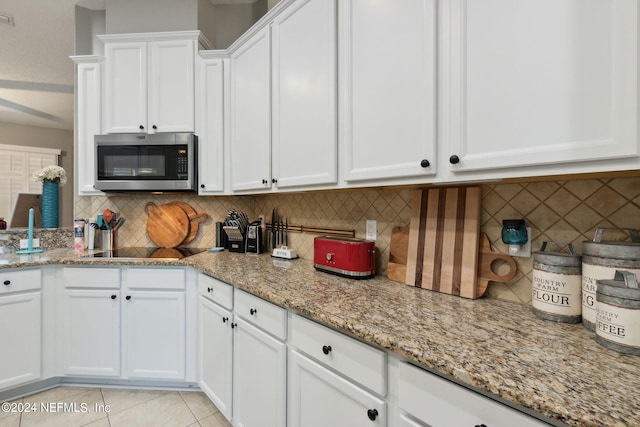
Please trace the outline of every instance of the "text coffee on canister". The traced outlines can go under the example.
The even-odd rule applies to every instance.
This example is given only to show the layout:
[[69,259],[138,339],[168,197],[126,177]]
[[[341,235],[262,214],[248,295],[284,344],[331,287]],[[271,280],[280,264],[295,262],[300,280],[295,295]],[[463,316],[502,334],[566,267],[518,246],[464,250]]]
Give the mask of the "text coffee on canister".
[[617,270],[613,280],[597,280],[596,307],[596,342],[619,352],[631,354],[640,355],[640,290],[637,277],[634,273],[622,270]]
[[545,251],[547,244],[552,242],[544,242],[540,251],[534,252],[532,304],[534,314],[543,319],[567,323],[579,323],[581,319],[582,306],[581,301],[581,257],[576,254],[572,244],[561,244],[568,247],[570,253]]
[[[635,273],[640,279],[640,238],[637,229],[619,229],[597,228],[593,241],[586,241],[582,243],[582,323],[588,330],[595,331],[596,313],[596,302],[597,280],[612,280],[616,270],[623,270]],[[629,234],[631,241],[602,241],[602,234],[608,230],[624,231]]]

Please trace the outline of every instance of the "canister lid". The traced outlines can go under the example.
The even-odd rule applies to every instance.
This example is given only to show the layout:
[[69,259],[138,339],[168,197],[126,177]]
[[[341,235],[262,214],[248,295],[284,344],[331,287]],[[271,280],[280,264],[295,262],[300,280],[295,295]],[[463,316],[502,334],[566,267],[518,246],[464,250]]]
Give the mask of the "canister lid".
[[[576,253],[572,244],[560,242],[544,241],[540,250],[534,252],[534,262],[548,265],[574,267],[579,267],[582,265],[581,256]],[[548,244],[553,244],[561,248],[567,247],[568,252],[558,251],[546,251]]]
[[597,280],[597,293],[614,297],[635,300],[640,300],[640,289],[638,283],[637,276],[633,272],[621,270],[616,270],[613,280]]
[[[605,258],[609,258],[631,260],[640,260],[640,237],[638,230],[629,228],[597,228],[594,237],[593,241],[583,241],[582,248],[583,255]],[[632,241],[602,241],[602,234],[608,230],[624,231],[629,233]]]

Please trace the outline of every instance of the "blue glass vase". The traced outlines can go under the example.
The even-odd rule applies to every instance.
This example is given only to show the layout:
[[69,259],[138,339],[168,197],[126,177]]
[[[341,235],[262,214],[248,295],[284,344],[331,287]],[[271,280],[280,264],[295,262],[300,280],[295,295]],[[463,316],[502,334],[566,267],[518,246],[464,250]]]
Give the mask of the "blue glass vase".
[[42,198],[41,200],[42,204],[41,208],[42,212],[42,228],[58,228],[59,222],[59,184],[57,183],[44,181],[42,189]]

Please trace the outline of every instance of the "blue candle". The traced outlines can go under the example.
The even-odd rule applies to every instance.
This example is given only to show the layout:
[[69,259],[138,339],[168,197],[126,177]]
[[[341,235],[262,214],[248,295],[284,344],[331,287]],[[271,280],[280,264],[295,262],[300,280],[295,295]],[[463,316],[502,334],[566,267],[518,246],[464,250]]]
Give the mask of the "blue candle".
[[30,208],[29,210],[28,227],[28,251],[31,252],[33,251],[33,239],[34,217],[34,208]]

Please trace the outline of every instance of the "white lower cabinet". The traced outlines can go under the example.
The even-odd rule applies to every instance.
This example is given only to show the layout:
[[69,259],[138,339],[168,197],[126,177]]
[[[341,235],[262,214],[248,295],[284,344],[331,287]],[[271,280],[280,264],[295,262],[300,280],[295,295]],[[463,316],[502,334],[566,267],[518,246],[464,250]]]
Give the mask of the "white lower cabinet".
[[120,289],[72,289],[66,288],[63,292],[63,304],[61,312],[63,318],[60,330],[63,335],[62,340],[66,345],[62,346],[64,364],[62,372],[66,375],[107,376],[119,377],[121,373],[120,364]]
[[186,380],[186,316],[185,269],[97,267],[64,267],[62,273],[63,286],[60,290],[59,330],[60,334],[59,356],[62,374],[73,376],[108,377],[174,380]]
[[290,317],[290,328],[288,378],[288,416],[290,425],[303,427],[324,426],[387,426],[387,405],[384,398],[387,392],[386,370],[386,356],[384,352],[293,313]]
[[[216,304],[221,300],[215,299],[218,295],[218,290],[214,286],[229,288],[227,292],[232,293],[232,287],[200,273],[198,280],[201,293],[198,298],[198,325],[199,330],[198,337],[198,383],[200,387],[225,417],[230,420],[232,416],[232,382],[233,330],[231,326],[233,319],[233,313],[221,305]],[[220,294],[225,293],[223,288]]]
[[19,271],[15,270],[3,271],[0,275],[0,340],[2,344],[0,370],[0,390],[27,383],[39,379],[42,372],[41,281],[41,269],[36,269]]
[[[282,323],[274,329],[286,332],[286,310],[244,292],[236,290],[235,297],[234,342],[233,367],[233,426],[238,427],[286,427],[286,351],[285,336],[275,336],[265,331],[273,327],[274,314],[278,313]],[[240,307],[249,307],[246,312]]]
[[288,407],[289,425],[301,427],[321,427],[330,426],[334,427],[381,426],[387,426],[386,403],[381,399],[376,397],[339,375],[317,363],[295,350],[290,350],[289,355]]
[[[548,426],[548,424],[456,384],[408,363],[400,362],[398,369],[398,406],[402,415],[398,425],[403,426],[421,425],[410,418],[420,421],[431,427],[470,426],[510,427],[514,426],[525,427],[533,427]],[[411,418],[405,415],[409,414]]]
[[123,303],[123,340],[126,350],[125,354],[126,372],[128,378],[185,379],[186,338],[185,331],[185,292],[173,291],[127,291]]

